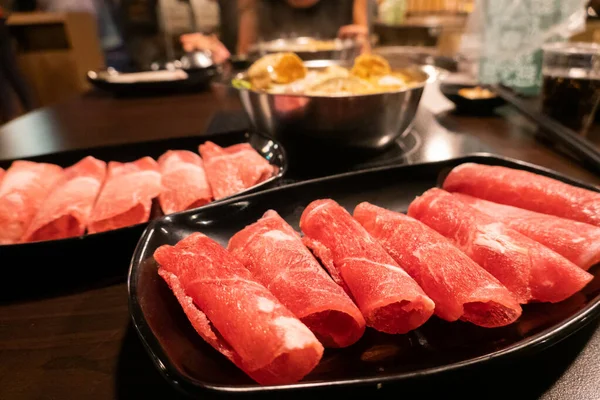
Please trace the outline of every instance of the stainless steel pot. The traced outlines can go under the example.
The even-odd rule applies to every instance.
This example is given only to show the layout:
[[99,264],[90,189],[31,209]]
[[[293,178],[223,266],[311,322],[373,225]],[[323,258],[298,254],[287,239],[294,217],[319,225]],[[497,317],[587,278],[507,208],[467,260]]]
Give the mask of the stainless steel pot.
[[[379,149],[391,143],[410,128],[416,113],[426,82],[434,78],[426,68],[415,66],[404,70],[421,83],[408,89],[392,92],[340,97],[310,96],[295,94],[273,94],[247,89],[238,89],[242,103],[254,129],[267,134],[283,142],[303,140],[314,140],[326,145],[373,149]],[[319,69],[334,64],[341,64],[328,60],[304,62],[308,69]],[[241,73],[236,78],[245,79],[245,73]]]

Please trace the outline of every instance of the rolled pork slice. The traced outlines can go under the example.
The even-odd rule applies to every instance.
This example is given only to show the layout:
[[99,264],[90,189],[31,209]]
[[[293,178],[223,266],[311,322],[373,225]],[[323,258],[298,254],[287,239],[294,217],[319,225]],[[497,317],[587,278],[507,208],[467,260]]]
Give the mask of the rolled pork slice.
[[467,204],[505,224],[509,227],[534,240],[553,250],[585,270],[600,262],[600,228],[596,226],[577,221],[546,214],[539,213],[511,206],[504,205],[480,199],[459,193],[453,194]]
[[207,179],[202,160],[199,155],[190,151],[182,150],[170,150],[165,153],[158,159],[161,175],[162,190],[159,196],[159,200],[161,208],[165,214],[169,214],[202,206],[210,202],[212,198],[212,193]]
[[446,191],[435,188],[428,190],[409,205],[408,215],[419,220],[449,239],[466,254],[495,277],[511,291],[521,304],[534,301],[555,303],[564,300],[580,290],[594,277],[552,250],[510,228],[493,218],[471,207]]
[[88,233],[94,233],[108,231],[149,221],[153,198],[159,197],[162,187],[158,164],[151,157],[145,157],[131,163],[123,163],[111,161],[108,165],[108,170],[106,180],[94,207],[88,226]]
[[541,213],[553,215],[586,223],[600,227],[600,193],[573,186],[548,177],[525,171],[497,166],[490,166],[471,163],[467,163],[455,167],[446,178],[443,187],[447,191],[461,193],[498,203],[517,207]]
[[449,240],[424,224],[406,215],[381,208],[366,202],[360,204],[355,208],[354,217],[383,247],[402,268],[408,272],[435,303],[435,314],[442,319],[452,322],[460,319],[484,327],[497,327],[507,325],[515,321],[522,313],[521,307],[513,295],[495,278],[452,244]]
[[28,229],[23,239],[26,242],[61,239],[83,235],[95,202],[106,175],[106,162],[88,156],[72,166],[65,169],[62,177],[45,200]]
[[256,280],[243,265],[215,241],[200,233],[194,233],[173,246],[165,245],[155,250],[154,257],[160,266],[158,273],[169,285],[197,333],[207,342],[260,384],[268,385],[293,383],[303,378],[317,365],[322,356],[323,348],[311,331],[266,288]]
[[0,184],[0,244],[13,244],[21,241],[32,221],[48,195],[62,176],[63,169],[57,165],[51,164],[26,161],[15,161],[7,171]]
[[313,201],[304,211],[301,217],[300,226],[305,235],[303,239],[305,243],[323,263],[335,281],[346,289],[360,309],[368,325],[377,330],[387,333],[406,333],[420,326],[428,320],[434,311],[434,303],[414,281],[344,208],[331,199]]
[[230,239],[228,250],[250,270],[254,277],[268,289],[309,328],[326,347],[346,347],[356,342],[365,331],[365,321],[360,311],[341,287],[334,282],[304,245],[298,233],[282,218],[274,210],[268,210],[261,219],[237,233]]
[[210,184],[214,198],[216,200],[236,194],[268,179],[276,173],[277,167],[273,166],[247,143],[238,144],[225,148],[219,146],[209,141],[199,146],[199,151],[202,157],[208,180]]

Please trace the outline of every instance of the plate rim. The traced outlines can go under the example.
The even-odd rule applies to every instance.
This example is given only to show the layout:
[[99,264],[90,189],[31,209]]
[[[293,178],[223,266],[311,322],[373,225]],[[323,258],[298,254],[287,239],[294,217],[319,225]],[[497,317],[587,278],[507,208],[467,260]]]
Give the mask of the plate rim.
[[[600,294],[595,297],[584,307],[571,316],[559,323],[505,348],[480,356],[454,363],[407,372],[362,378],[340,379],[332,381],[326,380],[279,385],[267,385],[249,384],[233,386],[224,384],[214,384],[196,380],[178,370],[172,363],[148,323],[137,299],[137,275],[133,274],[141,263],[141,255],[151,233],[166,217],[162,217],[154,220],[148,225],[137,244],[131,260],[127,276],[127,283],[129,314],[138,336],[156,368],[171,385],[187,394],[198,390],[217,393],[231,393],[288,392],[294,390],[305,390],[344,387],[403,381],[466,369],[478,365],[487,365],[490,361],[517,357],[526,348],[532,353],[537,353],[564,340],[593,321],[600,313]],[[269,193],[340,179],[388,170],[399,170],[416,166],[442,164],[458,165],[462,163],[490,160],[508,162],[527,169],[533,169],[546,175],[589,190],[600,192],[600,188],[570,177],[551,169],[528,162],[487,152],[476,152],[462,156],[438,161],[377,167],[327,176],[281,186],[231,199],[227,201],[204,207],[203,211],[213,207],[219,207]],[[182,213],[190,213],[196,210],[191,210]]]

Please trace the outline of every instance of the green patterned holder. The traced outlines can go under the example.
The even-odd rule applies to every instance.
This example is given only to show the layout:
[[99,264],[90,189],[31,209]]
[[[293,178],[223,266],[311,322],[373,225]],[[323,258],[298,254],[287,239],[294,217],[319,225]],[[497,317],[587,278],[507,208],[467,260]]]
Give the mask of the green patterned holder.
[[566,40],[573,31],[582,28],[577,26],[581,12],[582,0],[481,0],[477,5],[482,7],[481,14],[483,21],[481,56],[479,64],[479,81],[484,84],[502,84],[525,96],[535,96],[540,94],[542,79],[541,71],[543,55],[541,48],[544,43]]

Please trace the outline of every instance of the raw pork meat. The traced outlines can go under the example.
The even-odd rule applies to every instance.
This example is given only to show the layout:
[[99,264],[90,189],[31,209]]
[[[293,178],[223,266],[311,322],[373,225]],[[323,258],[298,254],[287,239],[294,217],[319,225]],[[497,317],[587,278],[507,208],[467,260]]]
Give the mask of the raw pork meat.
[[215,200],[230,196],[247,189],[259,183],[268,179],[276,173],[277,167],[271,166],[268,161],[252,148],[250,144],[246,143],[238,144],[225,148],[219,146],[209,141],[199,146],[199,151],[204,161],[204,165],[206,172]]
[[362,335],[365,329],[365,322],[361,313],[342,288],[332,280],[305,246],[297,232],[274,211],[270,210],[257,222],[244,228],[230,239],[228,250],[246,266],[257,280],[264,285],[288,308],[303,322],[307,325],[324,345],[330,347],[346,347],[357,341]]
[[451,192],[459,192],[494,202],[570,219],[594,225],[600,226],[600,193],[580,188],[543,176],[529,172],[503,167],[482,165],[470,163],[460,165],[452,170],[444,182],[444,189]]
[[96,199],[106,175],[106,163],[89,156],[69,168],[65,169],[63,175],[50,194],[43,203],[28,229],[23,239],[26,242],[59,239],[83,235]]
[[205,173],[202,160],[199,155],[189,151],[181,150],[171,150],[163,154],[158,160],[159,165],[162,177],[162,191],[159,196],[160,206],[165,214],[169,214],[202,206],[211,201],[212,195]]
[[331,199],[313,201],[304,211],[301,218],[300,226],[305,235],[304,241],[321,260],[335,280],[351,294],[366,320],[367,325],[385,333],[405,333],[418,327],[427,321],[434,311],[434,303],[417,284],[385,251],[346,210]]
[[453,245],[450,241],[422,223],[403,214],[387,210],[365,202],[358,205],[354,212],[354,218],[377,240],[399,265],[413,277],[425,292],[435,303],[435,314],[441,318],[451,322],[460,319],[485,327],[497,327],[507,325],[515,321],[521,314],[521,307],[512,294],[496,279]]
[[27,161],[15,161],[7,171],[0,185],[0,244],[12,244],[20,241],[45,199],[62,175],[62,168],[53,164],[38,163]]
[[126,163],[112,162],[108,163],[108,170],[106,180],[94,207],[88,228],[89,233],[102,232],[145,222],[149,220],[152,203],[152,199],[158,196],[161,191],[161,177],[157,163],[151,157],[144,157],[134,162]]
[[510,228],[485,214],[469,206],[449,193],[437,188],[429,190],[412,202],[409,208],[408,214],[424,223],[448,238],[471,258],[493,275],[515,295],[521,304],[532,301],[551,302],[558,302],[567,298],[580,290],[594,277],[550,249]]
[[454,193],[460,200],[503,223],[509,227],[553,250],[585,270],[587,270],[593,265],[600,262],[600,228],[589,224],[555,216],[535,212],[523,209],[491,202],[459,193]]
[[252,277],[251,273],[236,259],[217,243],[201,233],[194,233],[173,246],[164,245],[156,250],[154,257],[160,266],[158,273],[169,285],[197,333],[212,346],[228,358],[252,378],[262,384],[281,384],[292,383],[301,379],[317,365],[323,353],[323,347],[309,329],[275,298],[272,293]]

